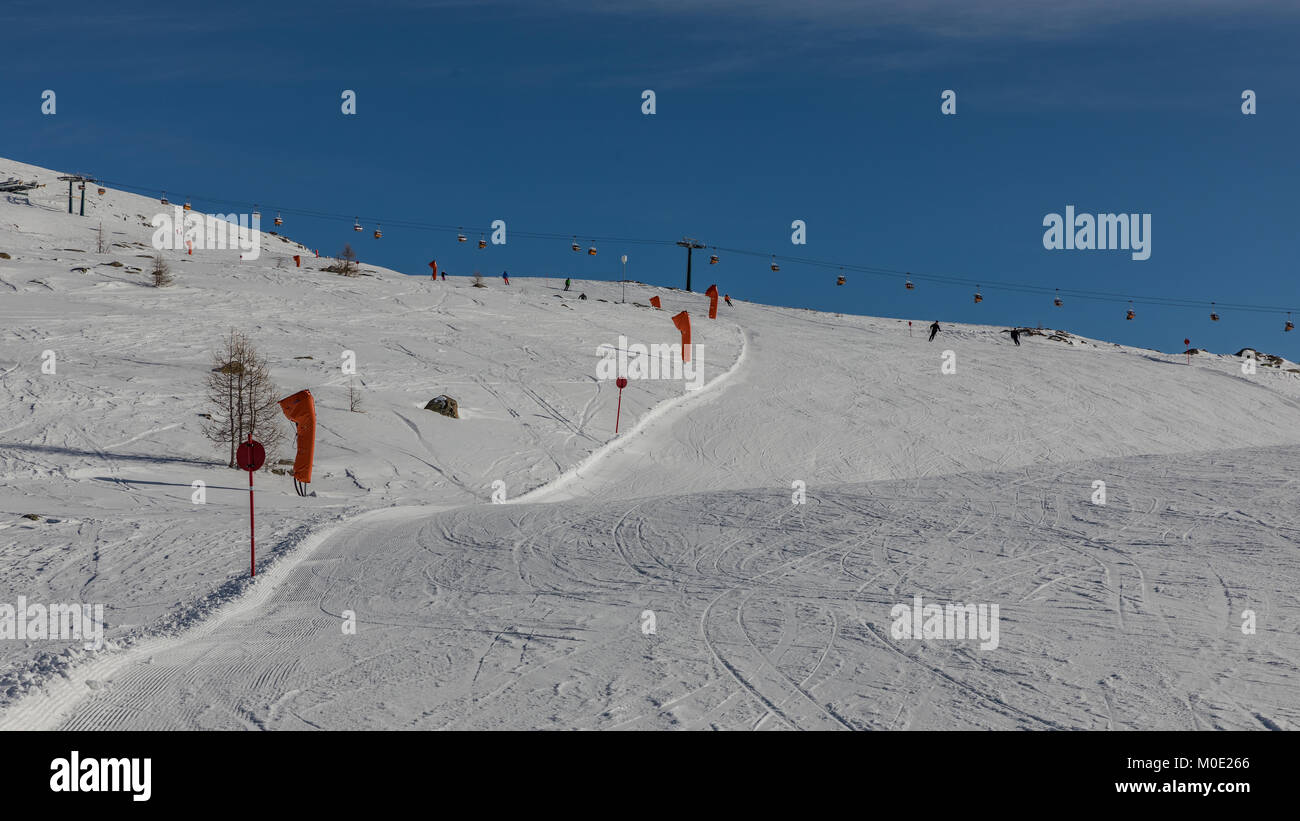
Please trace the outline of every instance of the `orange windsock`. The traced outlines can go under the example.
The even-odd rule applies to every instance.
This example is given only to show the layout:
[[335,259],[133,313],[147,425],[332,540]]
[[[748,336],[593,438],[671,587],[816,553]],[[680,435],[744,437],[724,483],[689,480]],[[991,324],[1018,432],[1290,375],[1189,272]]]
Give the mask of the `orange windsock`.
[[656,309],[661,309],[661,302],[659,296],[652,296],[649,300],[650,304]]
[[297,452],[294,464],[294,478],[300,482],[307,483],[311,482],[311,475],[314,450],[314,434],[316,417],[313,398],[309,390],[303,390],[278,402],[285,416],[297,425]]
[[709,286],[705,293],[710,298],[709,319],[716,319],[718,299],[718,291],[715,284]]
[[293,259],[297,268],[301,266],[301,255],[293,255]]
[[690,355],[691,334],[690,325],[690,319],[688,311],[683,311],[671,318],[674,324],[681,333],[682,357],[683,361],[690,361]]

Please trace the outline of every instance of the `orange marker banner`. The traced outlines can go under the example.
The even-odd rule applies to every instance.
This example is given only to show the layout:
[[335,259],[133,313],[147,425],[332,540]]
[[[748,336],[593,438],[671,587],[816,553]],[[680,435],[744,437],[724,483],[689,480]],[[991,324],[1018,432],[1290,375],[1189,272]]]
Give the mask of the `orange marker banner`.
[[673,324],[677,327],[681,334],[682,356],[683,361],[690,361],[690,348],[691,340],[690,319],[688,311],[683,311],[672,318]]
[[718,302],[718,291],[715,284],[710,286],[705,292],[710,298],[709,319],[716,319]]
[[656,309],[661,309],[661,304],[660,297],[656,296],[652,296],[649,300],[650,304]]
[[316,417],[313,398],[309,390],[304,390],[280,401],[279,404],[286,417],[297,425],[297,452],[294,464],[294,478],[300,482],[310,483],[314,451],[314,436]]
[[301,267],[301,255],[293,255],[293,259],[296,267]]

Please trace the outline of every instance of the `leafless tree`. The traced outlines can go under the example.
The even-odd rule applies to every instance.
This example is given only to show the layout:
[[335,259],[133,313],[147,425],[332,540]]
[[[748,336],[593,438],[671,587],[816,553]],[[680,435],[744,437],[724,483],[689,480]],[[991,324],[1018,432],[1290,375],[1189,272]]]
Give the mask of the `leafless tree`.
[[250,434],[265,447],[270,462],[271,454],[284,442],[285,434],[277,399],[278,391],[270,378],[268,365],[247,336],[233,329],[212,358],[212,367],[206,382],[207,398],[212,410],[204,430],[205,436],[216,445],[229,450],[229,467],[236,467],[235,450]]
[[174,279],[170,272],[170,268],[160,251],[153,259],[153,266],[150,273],[154,287],[164,287],[173,283]]
[[349,410],[352,412],[362,412],[362,400],[360,392],[356,388],[354,380],[350,380],[349,387]]

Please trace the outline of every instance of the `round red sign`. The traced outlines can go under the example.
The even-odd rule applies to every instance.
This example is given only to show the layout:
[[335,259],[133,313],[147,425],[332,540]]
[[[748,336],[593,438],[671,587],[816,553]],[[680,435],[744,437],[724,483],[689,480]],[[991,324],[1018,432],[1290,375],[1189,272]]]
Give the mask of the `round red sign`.
[[624,389],[627,385],[627,379],[623,377],[616,378],[616,385],[620,390]]
[[252,472],[260,469],[265,462],[265,451],[262,444],[254,439],[239,445],[236,455],[236,462],[239,468]]

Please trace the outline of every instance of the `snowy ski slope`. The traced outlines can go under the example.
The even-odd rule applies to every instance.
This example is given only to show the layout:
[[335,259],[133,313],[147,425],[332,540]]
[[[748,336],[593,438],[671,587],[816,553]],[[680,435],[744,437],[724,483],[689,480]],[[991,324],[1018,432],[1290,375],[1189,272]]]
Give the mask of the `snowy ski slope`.
[[[339,278],[297,244],[269,235],[256,262],[226,251],[167,252],[178,282],[166,290],[145,287],[155,201],[122,193],[88,194],[86,218],[70,216],[56,173],[0,159],[0,174],[52,183],[0,206],[0,392],[0,602],[104,602],[113,648],[89,654],[66,642],[0,641],[0,728],[734,728],[738,729],[1291,728],[1297,725],[1297,527],[1288,468],[1300,445],[1300,377],[1289,363],[1243,376],[1236,357],[1168,355],[1090,340],[1026,337],[1017,349],[998,328],[947,324],[933,344],[900,321],[747,304],[738,282],[719,281],[737,304],[707,321],[705,297],[665,288],[606,284],[525,278],[475,289],[463,276],[436,282],[363,265],[370,277]],[[246,482],[199,433],[209,353],[231,327],[248,332],[270,360],[282,395],[310,387],[319,411],[315,497],[297,498],[286,476],[258,474],[259,580],[247,582]],[[669,315],[690,309],[707,384],[688,393],[675,381],[633,381],[623,395],[621,436],[612,435],[617,389],[595,378],[598,344],[676,342]],[[919,595],[930,601],[998,604],[999,646],[892,638],[890,609]],[[354,350],[365,413],[349,413],[341,356]],[[449,420],[421,408],[444,391],[459,400],[463,419]],[[102,220],[113,247],[96,254],[94,230]],[[207,504],[191,503],[192,481],[207,482]],[[1242,610],[1255,611],[1259,632],[1242,634]],[[1108,504],[1092,504],[1094,481],[1107,482]],[[44,351],[57,353],[57,373],[41,373]],[[341,631],[344,610],[356,613],[356,635]],[[806,486],[807,504],[791,504],[795,481]],[[943,351],[955,354],[956,373],[941,373]],[[489,503],[498,479],[510,504]],[[655,633],[643,633],[643,611],[654,612]],[[364,263],[368,236],[350,236]]]

